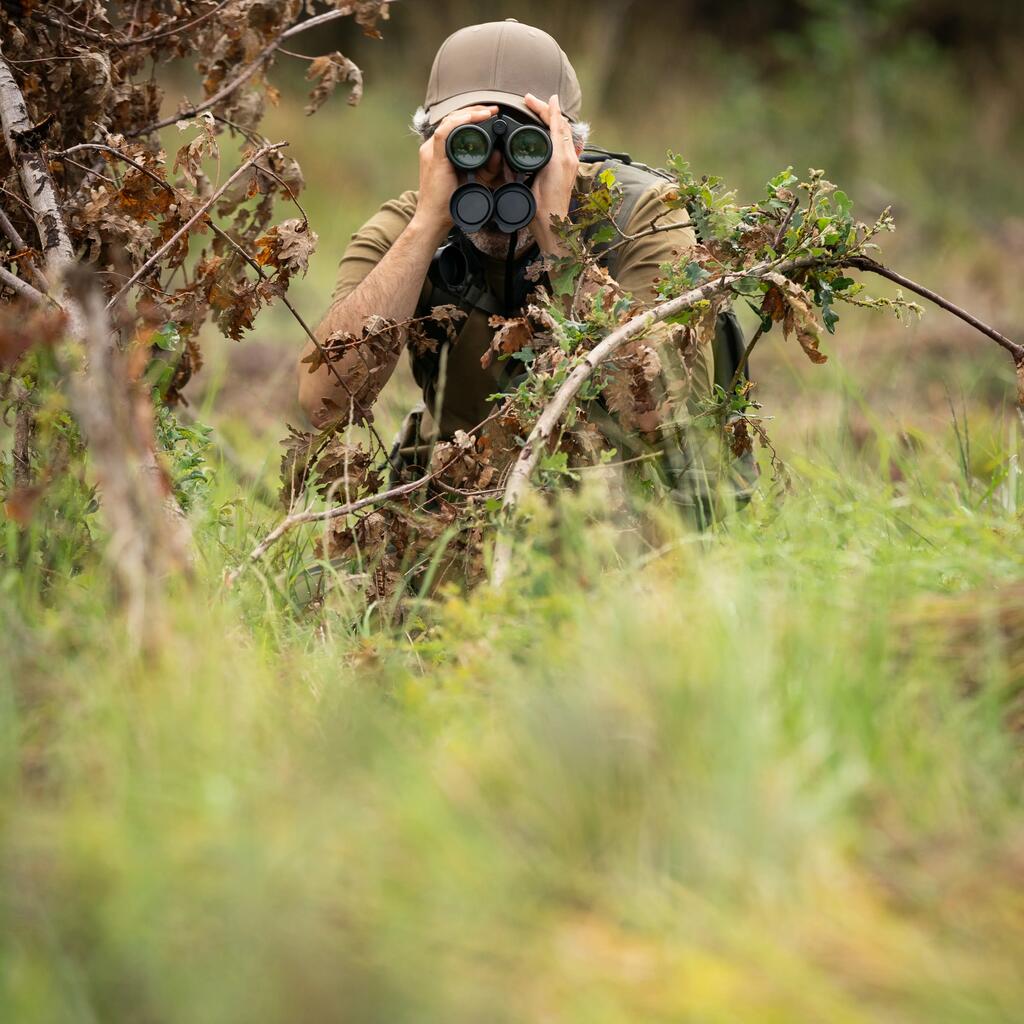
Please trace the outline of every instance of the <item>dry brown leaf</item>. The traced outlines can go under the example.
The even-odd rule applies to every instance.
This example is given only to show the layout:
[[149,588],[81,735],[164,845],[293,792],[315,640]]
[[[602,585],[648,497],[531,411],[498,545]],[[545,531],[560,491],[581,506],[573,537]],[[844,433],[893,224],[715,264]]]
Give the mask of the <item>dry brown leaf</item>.
[[256,260],[263,266],[269,265],[276,268],[289,277],[297,272],[306,273],[310,256],[314,253],[318,239],[317,235],[309,226],[307,222],[299,218],[292,218],[274,226],[256,241]]
[[786,309],[782,320],[784,334],[788,339],[794,332],[804,352],[814,364],[824,364],[827,360],[827,356],[819,350],[819,337],[821,328],[814,314],[812,299],[798,283],[773,272],[765,277],[780,291],[786,304]]
[[305,108],[305,114],[310,115],[316,112],[335,90],[339,83],[350,83],[351,87],[347,104],[354,106],[360,102],[363,91],[363,78],[361,70],[354,63],[339,52],[335,52],[314,58],[307,72],[307,80],[317,82],[309,96],[309,102]]
[[480,359],[481,366],[486,369],[494,360],[496,356],[514,354],[529,346],[534,336],[532,326],[526,317],[505,318],[500,316],[491,316],[488,324],[496,329],[489,348]]

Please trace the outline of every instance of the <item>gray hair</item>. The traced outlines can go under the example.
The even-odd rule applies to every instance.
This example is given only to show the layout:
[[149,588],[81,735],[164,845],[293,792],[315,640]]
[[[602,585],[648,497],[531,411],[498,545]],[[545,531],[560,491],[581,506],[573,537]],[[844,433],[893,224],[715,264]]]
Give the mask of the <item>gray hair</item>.
[[[430,123],[430,118],[421,105],[413,115],[411,125],[412,132],[420,136],[424,141],[431,138],[437,126]],[[590,125],[587,121],[570,122],[573,143],[578,150],[585,145],[589,138],[590,132]]]

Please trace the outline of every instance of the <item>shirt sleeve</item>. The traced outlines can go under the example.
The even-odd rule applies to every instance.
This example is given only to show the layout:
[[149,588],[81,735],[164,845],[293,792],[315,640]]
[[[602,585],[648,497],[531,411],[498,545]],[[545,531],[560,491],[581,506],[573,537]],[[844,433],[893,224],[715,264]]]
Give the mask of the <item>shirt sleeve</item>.
[[358,286],[380,261],[394,243],[411,220],[416,208],[418,195],[417,191],[406,191],[396,199],[387,202],[353,235],[340,261],[331,302],[345,298]]
[[622,227],[625,235],[634,236],[646,232],[653,226],[679,225],[674,229],[646,235],[623,245],[615,277],[619,285],[634,296],[638,302],[648,306],[657,299],[655,284],[661,264],[675,260],[682,253],[696,245],[696,235],[689,225],[689,215],[685,209],[669,210],[662,201],[662,196],[673,190],[667,181],[664,186],[655,184],[643,194],[637,203],[628,224]]

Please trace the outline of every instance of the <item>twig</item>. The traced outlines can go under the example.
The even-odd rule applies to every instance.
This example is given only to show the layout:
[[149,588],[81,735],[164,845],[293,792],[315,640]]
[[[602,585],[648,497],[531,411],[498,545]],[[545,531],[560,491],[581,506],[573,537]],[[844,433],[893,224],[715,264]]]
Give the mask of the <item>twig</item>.
[[[368,429],[383,451],[387,452],[388,448],[369,418],[369,411],[358,400],[348,384],[329,358],[327,353],[304,319],[285,294],[281,294],[280,298],[312,342],[341,386],[345,389]],[[246,263],[254,269],[262,280],[266,280],[267,276],[261,265],[241,246],[225,232],[211,222],[210,226],[216,235],[227,242]]]
[[289,515],[255,547],[244,563],[228,574],[226,578],[226,584],[231,587],[246,566],[257,561],[285,534],[296,527],[306,523],[328,520],[353,513],[361,509],[411,493],[436,476],[462,455],[461,450],[451,461],[432,473],[384,492],[364,497],[353,502],[319,511],[305,511]]
[[46,296],[30,284],[0,266],[0,284],[5,285],[24,297],[35,303],[41,303],[46,301]]
[[[252,551],[243,563],[225,577],[226,586],[231,587],[246,567],[261,559],[279,539],[291,530],[306,523],[325,521],[351,514],[364,508],[414,492],[428,482],[435,480],[465,453],[459,448],[450,459],[433,471],[417,479],[380,493],[367,496],[352,502],[318,511],[308,510],[288,515]],[[475,433],[503,412],[499,407],[468,433]]]
[[777,253],[794,215],[798,209],[800,201],[799,196],[794,196],[790,206],[779,227],[773,240],[772,247]]
[[138,36],[127,37],[122,41],[117,41],[116,46],[131,46],[143,44],[161,38],[178,34],[197,25],[218,13],[225,7],[238,0],[221,0],[218,4],[206,12],[185,23]]
[[20,196],[1,185],[0,186],[0,192],[8,196],[18,202],[31,217],[33,214],[33,208]]
[[205,200],[193,216],[137,270],[121,289],[107,303],[106,309],[110,310],[132,285],[142,277],[198,222],[205,217],[208,211],[238,179],[259,159],[267,153],[284,147],[288,144],[284,142],[264,147],[244,161],[218,190]]
[[174,191],[172,187],[155,173],[120,150],[105,144],[95,143],[81,143],[50,154],[57,159],[63,159],[69,154],[82,151],[101,151],[110,153],[150,177],[156,182],[168,190]]
[[59,156],[57,158],[101,179],[116,188],[120,187],[119,182],[112,178],[93,168],[65,156]]
[[684,222],[653,226],[633,235],[628,235],[615,225],[621,236],[620,240],[601,251],[602,256],[617,249],[630,242],[663,232],[695,227],[689,220]]
[[289,198],[299,211],[304,221],[308,224],[309,220],[308,216],[305,210],[298,200],[297,196],[287,182],[282,179],[278,174],[268,167],[261,165],[256,165],[256,169],[275,179],[287,192]]
[[25,242],[1,208],[0,210],[0,227],[14,246],[16,250],[20,251],[27,247]]
[[348,8],[323,13],[291,27],[282,33],[262,50],[239,74],[206,100],[184,111],[127,134],[133,137],[150,133],[175,123],[180,120],[192,118],[216,105],[229,96],[258,71],[273,55],[284,40],[307,30],[348,15],[352,12]]
[[433,486],[444,493],[460,497],[479,497],[489,495],[496,495],[502,493],[503,488],[499,487],[479,489],[460,489],[451,486],[436,478],[431,481]]
[[42,20],[55,27],[62,28],[81,35],[94,41],[109,44],[112,40],[111,36],[74,23],[62,20],[44,13],[36,15]]
[[754,348],[765,332],[763,320],[746,346],[738,363],[730,382],[729,389],[730,395],[734,392],[737,385],[747,366],[751,354]]
[[1011,354],[1017,367],[1024,364],[1024,347],[1008,338],[992,327],[937,293],[888,268],[867,256],[854,256],[847,261],[848,266],[864,271],[868,271],[892,281],[927,299],[965,322],[993,340]]

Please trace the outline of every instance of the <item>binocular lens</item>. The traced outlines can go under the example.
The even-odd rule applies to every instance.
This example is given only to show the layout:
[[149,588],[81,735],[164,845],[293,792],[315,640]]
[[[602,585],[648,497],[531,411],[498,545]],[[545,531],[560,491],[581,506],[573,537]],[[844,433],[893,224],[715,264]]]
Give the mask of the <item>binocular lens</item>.
[[506,149],[511,165],[520,171],[531,171],[544,165],[550,157],[552,149],[549,135],[541,130],[528,126],[516,130],[507,141]]
[[463,230],[471,233],[480,229],[491,219],[494,211],[494,203],[491,191],[478,183],[468,183],[455,190],[450,203],[450,211],[454,222]]
[[536,212],[536,203],[530,189],[519,183],[513,183],[503,186],[493,194],[494,210],[494,220],[499,229],[508,233],[514,233],[531,222]]
[[458,166],[467,170],[475,169],[485,163],[491,151],[491,142],[486,132],[472,125],[463,125],[453,131],[449,137],[448,144],[450,159]]

